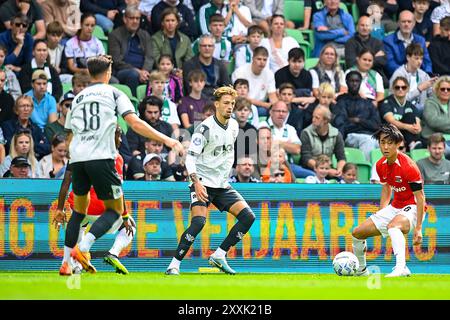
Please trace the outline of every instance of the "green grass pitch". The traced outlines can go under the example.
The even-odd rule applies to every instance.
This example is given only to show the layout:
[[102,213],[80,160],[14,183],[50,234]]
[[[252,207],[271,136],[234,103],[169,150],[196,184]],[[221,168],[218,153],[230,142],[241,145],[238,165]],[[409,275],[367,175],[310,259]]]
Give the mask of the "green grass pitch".
[[[160,273],[132,273],[126,276],[107,272],[100,272],[94,275],[84,273],[80,276],[72,278],[58,276],[58,272],[12,273],[0,272],[0,300],[12,299],[142,299],[163,300],[168,299],[172,300],[199,299],[207,300],[248,299],[252,300],[265,299],[285,300],[300,299],[450,299],[450,275],[423,275],[415,274],[408,278],[385,279],[383,274],[379,278],[341,277],[330,274],[240,274],[233,276],[222,274],[207,274],[185,273],[180,276],[166,276]],[[368,289],[378,285],[379,288]]]

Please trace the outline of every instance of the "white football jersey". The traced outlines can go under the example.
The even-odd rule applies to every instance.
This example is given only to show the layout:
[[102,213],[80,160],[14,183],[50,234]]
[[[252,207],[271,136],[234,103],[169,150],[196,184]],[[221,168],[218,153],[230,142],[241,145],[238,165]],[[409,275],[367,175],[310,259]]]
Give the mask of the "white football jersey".
[[197,156],[196,166],[197,174],[204,186],[215,188],[229,188],[228,178],[234,161],[234,144],[239,131],[239,125],[235,119],[230,118],[227,126],[223,126],[214,115],[204,120],[196,129],[192,137],[188,152],[193,155]]
[[71,130],[73,134],[73,138],[69,149],[71,158],[70,162],[73,163],[84,161],[108,159],[114,159],[116,154],[115,137],[115,132],[118,115],[125,116],[130,113],[134,113],[134,107],[126,95],[117,89],[109,85],[98,83],[90,86],[81,91],[72,102],[72,106],[67,115],[66,119],[65,128]]

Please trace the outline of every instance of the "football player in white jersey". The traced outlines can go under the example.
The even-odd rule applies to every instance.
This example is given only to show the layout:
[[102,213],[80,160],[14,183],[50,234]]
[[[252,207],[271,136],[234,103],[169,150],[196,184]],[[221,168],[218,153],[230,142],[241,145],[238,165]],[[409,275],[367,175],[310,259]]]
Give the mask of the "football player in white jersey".
[[[124,206],[123,199],[122,183],[115,169],[114,160],[116,152],[115,141],[115,131],[118,116],[121,115],[130,127],[139,134],[145,137],[160,141],[179,154],[183,154],[183,147],[180,142],[157,131],[139,118],[135,113],[134,107],[125,94],[108,84],[112,73],[112,57],[105,55],[88,58],[87,64],[92,81],[90,86],[84,89],[76,95],[72,103],[72,107],[67,115],[65,127],[69,134],[70,145],[69,149],[72,168],[72,186],[74,194],[74,208],[66,229],[66,244],[68,240],[73,247],[71,256],[80,263],[87,272],[95,273],[96,269],[90,262],[90,255],[89,251],[94,242],[108,231],[119,218],[123,211]],[[80,227],[80,223],[84,220],[89,203],[89,192],[92,185],[98,197],[103,200],[106,210],[93,224],[91,228],[80,243],[76,245]],[[132,227],[126,216],[122,217],[125,228],[132,233]]]
[[231,87],[220,87],[214,91],[216,114],[209,117],[198,126],[193,134],[186,159],[186,166],[191,182],[190,188],[191,198],[191,221],[190,225],[181,236],[175,255],[167,269],[166,274],[171,275],[179,275],[181,261],[206,223],[207,208],[210,203],[214,204],[220,211],[226,211],[235,216],[238,220],[222,243],[209,258],[209,264],[218,268],[229,275],[237,273],[228,265],[225,256],[229,249],[237,244],[249,230],[255,219],[254,214],[247,203],[238,192],[233,189],[228,182],[228,177],[234,161],[234,144],[238,134],[239,128],[237,121],[231,117],[233,113],[237,92]]

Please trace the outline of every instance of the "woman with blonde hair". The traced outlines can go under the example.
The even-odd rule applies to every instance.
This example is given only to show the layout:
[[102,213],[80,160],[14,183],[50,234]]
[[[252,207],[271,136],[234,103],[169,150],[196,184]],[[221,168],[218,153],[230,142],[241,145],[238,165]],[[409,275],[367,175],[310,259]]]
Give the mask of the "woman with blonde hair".
[[30,178],[36,178],[37,174],[38,162],[35,156],[34,149],[34,144],[30,129],[20,129],[13,137],[11,142],[9,155],[5,157],[5,159],[0,166],[0,177],[3,177],[6,172],[10,169],[12,159],[18,156],[22,156],[26,158],[31,165],[31,169],[29,175]]

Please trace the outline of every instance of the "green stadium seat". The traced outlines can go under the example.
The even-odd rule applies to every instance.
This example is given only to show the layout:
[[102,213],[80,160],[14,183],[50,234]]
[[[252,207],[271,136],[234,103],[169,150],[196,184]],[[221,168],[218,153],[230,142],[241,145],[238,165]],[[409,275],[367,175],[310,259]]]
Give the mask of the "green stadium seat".
[[426,158],[430,156],[428,149],[421,148],[423,149],[414,149],[410,151],[410,153],[412,160],[417,161],[421,159]]
[[127,96],[133,104],[135,108],[135,110],[137,110],[139,103],[138,99],[132,95],[131,89],[126,85],[122,84],[110,84],[121,91],[127,95]]
[[231,77],[231,76],[235,69],[235,60],[234,56],[233,56],[230,61],[227,65],[227,68],[229,76]]
[[352,2],[351,7],[352,15],[355,25],[357,24],[359,19],[360,15],[359,9],[356,3],[357,2],[353,3]]
[[316,66],[319,60],[319,58],[309,58],[305,60],[305,64],[304,68],[307,70],[309,70]]
[[98,25],[97,24],[94,28],[93,32],[93,36],[97,37],[102,43],[106,54],[108,54],[108,38],[105,34],[102,28]]
[[370,155],[371,161],[372,166],[375,165],[375,164],[383,155],[380,149],[378,148],[372,150]]
[[145,84],[141,84],[143,85],[139,85],[136,89],[136,98],[138,99],[139,103],[145,98],[146,94],[147,85]]
[[297,155],[292,155],[291,157],[294,164],[299,164],[300,162],[301,155],[299,154]]
[[305,178],[296,178],[295,181],[297,183],[305,183]]
[[301,31],[297,29],[285,29],[285,31],[287,35],[292,37],[299,43],[300,47],[304,50],[305,54],[305,59],[309,58],[310,57],[310,53],[312,49],[312,48],[309,42],[305,41],[303,35]]
[[339,7],[339,8],[343,10],[344,12],[349,13],[347,6],[344,2],[340,2]]
[[265,116],[259,116],[259,123],[263,122],[267,120],[267,117]]
[[304,1],[292,0],[285,0],[284,3],[284,16],[286,20],[289,20],[295,23],[296,27],[301,27],[303,26],[304,18]]
[[63,94],[64,94],[72,90],[72,84],[70,83],[62,83]]
[[450,134],[443,134],[444,137],[446,141],[450,141]]
[[123,116],[118,116],[118,123],[124,134],[126,134],[128,129],[128,126],[126,122],[122,117]]

